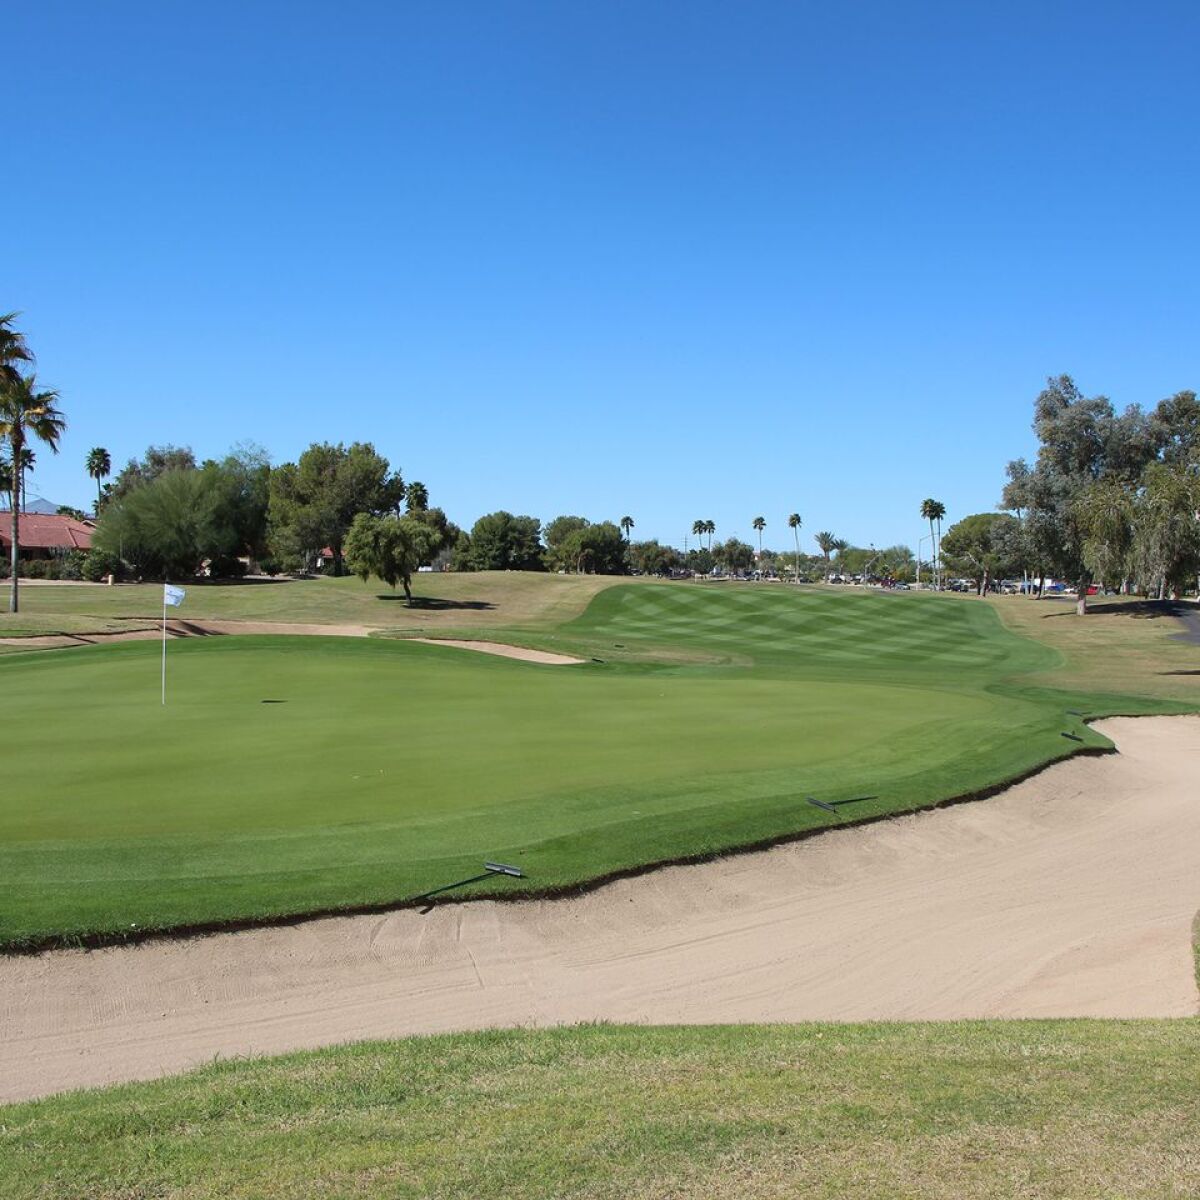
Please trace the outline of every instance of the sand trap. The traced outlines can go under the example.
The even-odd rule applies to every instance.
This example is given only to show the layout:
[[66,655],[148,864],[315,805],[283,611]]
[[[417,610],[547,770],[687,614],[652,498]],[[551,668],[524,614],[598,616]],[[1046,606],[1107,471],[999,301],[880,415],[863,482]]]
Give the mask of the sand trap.
[[529,662],[552,665],[566,665],[583,663],[588,660],[570,656],[520,647],[506,644],[483,641],[424,638],[411,638],[410,640],[426,644],[461,648]]
[[878,824],[700,866],[672,868],[616,883],[577,899],[509,904],[478,902],[376,916],[321,920],[293,927],[90,952],[72,951],[0,960],[0,1100],[171,1072],[220,1056],[268,1053],[353,1039],[502,1025],[546,1025],[595,1019],[640,1022],[733,1022],[1041,1016],[1184,1016],[1198,1012],[1189,927],[1200,904],[1200,717],[1106,721],[1100,727],[1121,746],[1122,755],[1065,762],[991,800]]

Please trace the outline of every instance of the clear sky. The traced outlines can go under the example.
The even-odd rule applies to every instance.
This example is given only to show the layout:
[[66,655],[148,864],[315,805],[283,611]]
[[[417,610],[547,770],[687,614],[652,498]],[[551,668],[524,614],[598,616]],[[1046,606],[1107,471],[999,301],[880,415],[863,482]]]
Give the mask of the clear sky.
[[71,424],[58,459],[41,453],[29,492],[84,506],[93,490],[82,463],[92,445],[108,446],[117,466],[152,443],[190,444],[204,458],[249,438],[285,462],[314,440],[370,440],[462,525],[491,510],[636,519],[636,534],[680,543],[696,517],[751,541],[753,516],[767,517],[767,545],[789,546],[786,514],[800,511],[806,540],[823,528],[860,543],[917,542],[922,498],[940,497],[952,519],[997,503],[1006,460],[1032,450],[1031,405],[1047,374],[1065,372],[1124,406],[1198,386],[1200,6],[1193,2],[803,3],[439,0],[424,3],[37,0],[5,12],[8,154],[0,198],[6,231],[0,310],[19,309],[44,383],[59,388]]

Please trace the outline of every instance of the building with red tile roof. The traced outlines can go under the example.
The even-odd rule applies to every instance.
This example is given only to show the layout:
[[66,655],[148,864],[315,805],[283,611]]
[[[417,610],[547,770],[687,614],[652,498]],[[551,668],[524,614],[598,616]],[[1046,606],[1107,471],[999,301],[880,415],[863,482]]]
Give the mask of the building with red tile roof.
[[[63,554],[73,550],[91,550],[93,526],[64,515],[45,515],[28,513],[20,515],[19,528],[19,546],[22,556],[47,557],[53,554]],[[12,548],[11,513],[0,511],[0,548],[7,552]]]

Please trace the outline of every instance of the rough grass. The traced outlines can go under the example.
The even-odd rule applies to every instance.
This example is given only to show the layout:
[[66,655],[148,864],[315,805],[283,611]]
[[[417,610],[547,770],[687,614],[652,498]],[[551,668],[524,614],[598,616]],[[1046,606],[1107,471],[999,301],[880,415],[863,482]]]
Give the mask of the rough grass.
[[[1006,681],[1053,668],[1057,655],[1005,630],[988,606],[951,599],[760,587],[739,589],[661,585],[608,588],[579,616],[537,636],[599,660],[575,667],[537,666],[450,648],[365,639],[238,637],[183,641],[170,646],[170,704],[159,706],[159,647],[138,643],[7,657],[0,665],[0,688],[22,701],[5,723],[14,746],[0,799],[0,944],[10,948],[411,901],[428,890],[476,875],[487,857],[519,863],[529,878],[480,882],[456,895],[554,891],[657,862],[707,855],[976,793],[1073,752],[1109,746],[1067,709],[1088,713],[1164,711],[1153,699],[1067,692]],[[807,803],[808,796],[847,803],[836,815]],[[690,655],[696,661],[649,663],[658,653]]]
[[1186,1197],[1200,1194],[1200,1123],[1195,1118],[1200,1072],[1200,1021],[1061,1021],[845,1026],[642,1028],[593,1026],[537,1032],[495,1032],[357,1045],[266,1060],[216,1064],[181,1077],[0,1108],[0,1197],[267,1200],[373,1197],[456,1200],[495,1195],[530,1200],[663,1200],[784,1197],[945,1200],[991,1197],[1067,1200]]
[[[596,593],[625,580],[593,576],[568,576],[515,572],[487,572],[475,574],[444,573],[419,575],[414,579],[415,607],[406,606],[402,590],[394,593],[375,579],[365,583],[354,577],[187,583],[186,606],[171,613],[172,617],[323,624],[359,624],[414,632],[437,628],[507,625],[549,627],[578,615]],[[7,636],[7,627],[28,628],[36,620],[43,632],[55,632],[55,618],[155,619],[161,616],[161,585],[156,583],[115,585],[41,584],[21,589],[21,613],[0,613],[0,637]]]
[[[1180,640],[1181,624],[1171,616],[1171,604],[1113,597],[1090,601],[1088,614],[1081,619],[1075,615],[1074,601],[1001,595],[988,600],[1011,630],[1054,648],[1062,657],[1053,675],[1056,685],[1095,693],[1128,692],[1177,700],[1200,707],[1200,646]],[[979,603],[968,597],[960,603]]]

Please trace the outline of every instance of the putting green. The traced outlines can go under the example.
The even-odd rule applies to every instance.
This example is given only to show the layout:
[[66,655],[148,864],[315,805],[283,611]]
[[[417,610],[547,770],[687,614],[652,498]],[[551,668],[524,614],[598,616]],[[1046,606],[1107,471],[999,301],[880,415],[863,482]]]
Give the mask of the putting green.
[[[402,641],[247,636],[178,642],[170,646],[169,706],[159,704],[159,649],[154,642],[7,657],[0,664],[0,684],[12,705],[0,816],[0,946],[397,902],[478,872],[485,856],[519,863],[531,889],[553,889],[656,861],[708,853],[863,817],[900,811],[983,788],[1103,739],[1064,712],[1087,699],[1008,683],[1010,677],[1054,666],[1055,653],[1004,630],[988,607],[933,597],[688,585],[638,586],[603,591],[582,616],[547,634],[547,641],[606,661],[554,668]],[[665,664],[606,660],[650,656],[657,650],[695,660]],[[474,886],[476,892],[526,886],[507,879]],[[1128,701],[1121,711],[1161,711],[1154,702]],[[835,805],[837,815],[807,802],[809,795]]]

